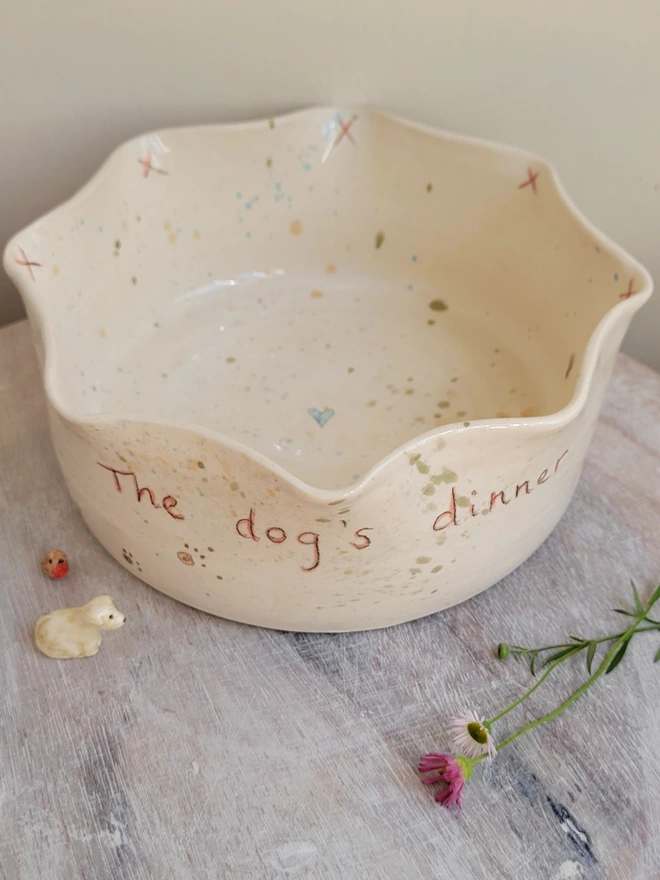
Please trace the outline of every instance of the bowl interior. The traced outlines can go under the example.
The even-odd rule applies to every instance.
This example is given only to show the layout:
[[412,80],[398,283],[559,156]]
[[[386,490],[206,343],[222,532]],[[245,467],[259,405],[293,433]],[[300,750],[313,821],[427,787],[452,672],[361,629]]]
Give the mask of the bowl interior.
[[322,488],[345,488],[398,446],[438,426],[487,419],[525,419],[557,412],[571,400],[585,347],[599,320],[635,282],[630,268],[573,215],[547,166],[518,152],[433,133],[379,115],[313,110],[275,121],[236,126],[174,130],[123,145],[79,197],[31,229],[24,248],[41,256],[37,276],[54,329],[61,397],[78,414],[131,414],[209,428],[255,449],[307,483]]

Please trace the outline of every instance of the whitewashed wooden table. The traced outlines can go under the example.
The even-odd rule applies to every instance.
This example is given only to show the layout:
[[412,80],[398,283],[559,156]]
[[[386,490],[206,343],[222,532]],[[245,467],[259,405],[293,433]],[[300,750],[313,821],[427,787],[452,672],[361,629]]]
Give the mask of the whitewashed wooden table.
[[[342,635],[298,635],[256,629],[206,616],[161,596],[119,567],[91,537],[66,493],[48,436],[44,399],[25,322],[0,331],[0,876],[9,880],[152,878],[332,878],[337,880],[439,878],[458,880],[613,878],[648,880],[660,879],[660,667],[650,662],[660,640],[654,635],[637,640],[621,665],[561,718],[513,744],[491,767],[475,772],[464,793],[463,812],[446,812],[419,782],[415,763],[422,752],[447,749],[446,718],[467,704],[491,714],[531,683],[526,666],[492,657],[497,641],[537,644],[612,631],[621,621],[609,609],[628,601],[629,576],[647,593],[660,579],[660,376],[621,356],[576,497],[555,533],[526,564],[490,591],[442,614],[385,631]],[[99,593],[110,593],[129,618],[124,629],[106,634],[100,655],[89,661],[56,662],[39,655],[31,642],[35,620],[56,606],[78,604]],[[565,665],[528,711],[541,714],[583,679],[581,664]],[[50,582],[39,571],[40,556],[56,547],[70,553],[73,573],[64,582]]]

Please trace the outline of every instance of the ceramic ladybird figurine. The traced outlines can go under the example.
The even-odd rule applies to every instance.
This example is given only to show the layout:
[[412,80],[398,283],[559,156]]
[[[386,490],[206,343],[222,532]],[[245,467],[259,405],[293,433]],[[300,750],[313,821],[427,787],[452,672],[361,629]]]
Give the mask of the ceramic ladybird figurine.
[[108,594],[94,598],[82,606],[56,610],[38,620],[35,629],[35,641],[39,650],[47,656],[58,659],[90,657],[97,653],[102,642],[101,630],[117,629],[125,623],[127,617],[115,607],[113,599]]
[[53,550],[41,562],[42,571],[52,579],[60,579],[66,576],[69,572],[69,568],[67,556],[60,550]]

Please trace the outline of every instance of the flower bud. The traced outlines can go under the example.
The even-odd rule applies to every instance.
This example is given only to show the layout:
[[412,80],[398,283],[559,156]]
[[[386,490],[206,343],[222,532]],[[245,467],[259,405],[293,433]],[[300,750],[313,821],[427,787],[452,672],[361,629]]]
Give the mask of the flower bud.
[[504,643],[500,643],[497,648],[497,654],[500,659],[504,659],[508,657],[510,650],[508,644]]

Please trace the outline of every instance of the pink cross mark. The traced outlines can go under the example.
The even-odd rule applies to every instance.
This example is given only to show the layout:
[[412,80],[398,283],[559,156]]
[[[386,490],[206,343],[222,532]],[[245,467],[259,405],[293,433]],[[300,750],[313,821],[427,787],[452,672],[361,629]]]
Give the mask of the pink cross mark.
[[33,271],[33,267],[39,267],[43,266],[39,262],[31,261],[28,258],[25,252],[22,248],[19,248],[21,255],[22,255],[22,259],[15,258],[15,261],[18,265],[25,266],[27,269],[30,277],[34,282],[35,278]]
[[147,178],[152,170],[153,171],[159,174],[166,175],[169,173],[163,169],[156,167],[153,163],[153,158],[151,152],[147,151],[145,157],[137,160],[143,167],[143,177]]
[[355,116],[346,122],[339,118],[338,117],[337,124],[339,125],[340,129],[335,139],[333,146],[337,146],[345,136],[349,140],[354,147],[357,146],[355,140],[349,130],[355,121]]
[[633,295],[638,292],[633,288],[634,278],[631,278],[629,281],[627,290],[619,295],[619,298],[624,299],[628,299]]
[[532,190],[535,195],[537,194],[537,190],[536,181],[540,173],[541,172],[534,172],[532,168],[528,166],[528,178],[522,183],[518,187],[518,189],[521,189],[531,185]]

